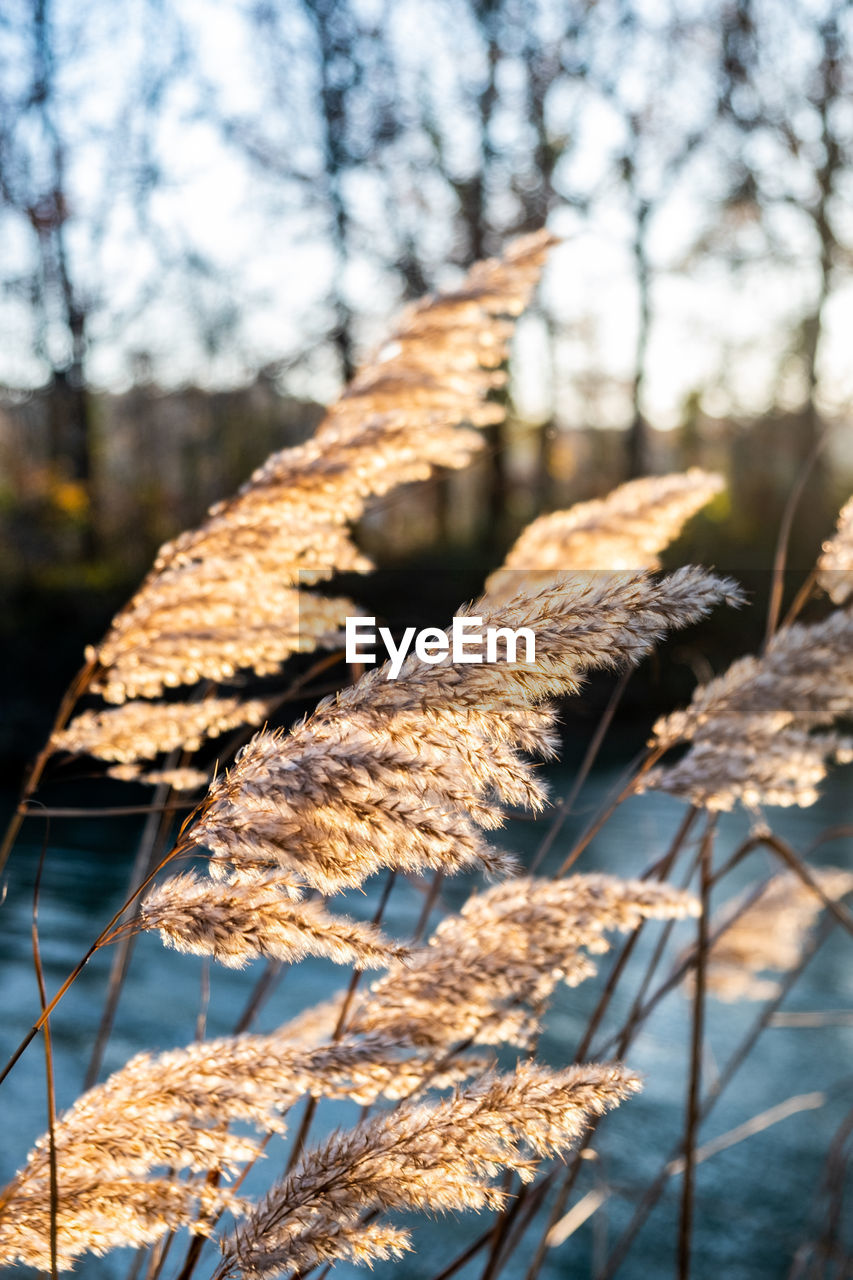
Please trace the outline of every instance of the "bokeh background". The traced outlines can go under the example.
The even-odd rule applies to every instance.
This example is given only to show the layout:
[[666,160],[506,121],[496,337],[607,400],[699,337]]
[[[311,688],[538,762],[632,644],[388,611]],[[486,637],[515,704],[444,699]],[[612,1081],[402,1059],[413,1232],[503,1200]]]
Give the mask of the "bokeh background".
[[853,322],[853,15],[844,0],[294,0],[6,0],[0,13],[0,586],[4,592],[2,690],[9,709],[0,728],[0,754],[15,767],[32,749],[85,641],[100,633],[165,538],[195,521],[272,449],[303,439],[361,358],[375,347],[406,300],[456,280],[467,265],[546,221],[561,238],[535,308],[518,330],[508,423],[492,431],[487,456],[468,474],[383,501],[362,530],[369,547],[398,564],[427,547],[496,561],[520,526],[539,511],[603,492],[628,476],[698,463],[727,472],[731,490],[703,525],[708,558],[732,570],[768,564],[781,506],[826,423],[833,425],[794,526],[792,564],[809,564],[853,477],[851,326]]

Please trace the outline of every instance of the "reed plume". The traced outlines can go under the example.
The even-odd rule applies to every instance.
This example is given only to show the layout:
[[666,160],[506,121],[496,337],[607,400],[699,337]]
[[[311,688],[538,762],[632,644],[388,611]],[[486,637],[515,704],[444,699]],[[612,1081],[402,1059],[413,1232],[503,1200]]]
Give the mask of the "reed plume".
[[323,956],[339,964],[350,964],[359,969],[384,967],[407,956],[406,949],[388,942],[375,927],[326,912],[318,901],[294,902],[292,885],[275,875],[239,875],[220,882],[188,872],[169,878],[148,894],[142,904],[136,926],[142,930],[159,930],[165,944],[185,953],[208,956],[229,967],[240,968],[259,956],[295,963],[308,955]]
[[602,954],[610,948],[606,933],[632,931],[645,919],[681,919],[698,913],[698,903],[690,894],[665,884],[595,874],[577,875],[559,881],[518,876],[468,898],[460,914],[443,919],[425,948],[413,953],[405,969],[397,968],[377,981],[353,1018],[352,1029],[438,1049],[469,1039],[482,1044],[512,1043],[524,1048],[537,1029],[536,1012],[561,981],[572,987],[597,972],[587,953]]
[[408,1104],[333,1136],[317,1149],[305,1153],[289,1175],[272,1190],[223,1245],[224,1258],[216,1277],[235,1275],[258,1278],[305,1271],[319,1263],[342,1258],[366,1261],[410,1248],[409,1232],[374,1235],[374,1224],[363,1224],[362,1216],[392,1210],[446,1211],[503,1207],[507,1194],[493,1182],[501,1168],[515,1171],[524,1181],[532,1178],[536,1157],[566,1151],[582,1132],[588,1118],[610,1109],[639,1089],[638,1077],[619,1064],[592,1064],[554,1072],[524,1062],[509,1076],[487,1075],[451,1099],[431,1104]]
[[538,280],[552,238],[544,232],[516,242],[500,260],[476,264],[458,290],[422,301],[407,311],[390,340],[358,374],[306,444],[274,453],[231,500],[213,507],[204,525],[163,546],[142,588],[116,618],[106,638],[90,655],[100,666],[95,686],[110,701],[156,697],[163,689],[208,679],[227,682],[242,668],[265,674],[276,671],[291,653],[331,641],[352,602],[319,598],[302,589],[337,572],[370,567],[351,541],[346,525],[362,514],[367,500],[402,484],[426,478],[435,467],[463,467],[481,446],[481,436],[460,424],[485,425],[499,420],[505,411],[488,396],[502,384],[513,318],[524,309]]
[[[786,972],[794,968],[800,960],[809,932],[825,905],[819,896],[793,872],[783,872],[769,880],[758,898],[743,910],[741,899],[731,904],[714,924],[715,930],[723,930],[710,949],[706,971],[707,988],[719,999],[726,1001],[771,999],[782,989],[775,979],[759,976],[766,971]],[[853,873],[836,867],[811,868],[811,874],[827,897],[835,901],[853,891]]]
[[620,486],[604,498],[576,504],[567,510],[544,515],[526,527],[506,556],[503,565],[486,581],[486,594],[492,599],[509,599],[521,589],[530,590],[531,581],[545,584],[556,576],[605,571],[660,568],[658,554],[678,536],[686,522],[723,489],[723,477],[693,467],[686,472],[637,479]]
[[480,832],[502,823],[504,801],[536,810],[544,801],[544,790],[520,751],[552,752],[552,712],[534,705],[547,696],[575,690],[586,670],[639,661],[668,629],[694,622],[722,599],[737,601],[740,595],[733,583],[689,567],[659,581],[639,572],[588,582],[568,598],[558,584],[503,607],[478,604],[487,625],[534,627],[537,643],[536,662],[430,665],[411,655],[395,681],[388,680],[386,668],[374,668],[286,735],[262,732],[246,746],[232,769],[215,782],[183,840],[209,849],[211,874],[221,876],[232,870],[282,870],[294,885],[305,885],[326,894],[357,886],[382,866],[411,871],[438,869],[452,872],[475,864],[495,873],[508,868],[507,859],[490,848]]
[[840,511],[834,536],[823,543],[822,552],[817,562],[817,582],[836,605],[845,604],[853,591],[853,497],[851,497]]
[[[516,241],[501,259],[475,264],[458,290],[424,299],[404,312],[389,342],[362,368],[306,444],[274,453],[231,500],[212,507],[204,524],[163,546],[141,588],[114,620],[105,640],[85,653],[91,668],[90,688],[112,703],[129,703],[122,712],[86,711],[51,739],[50,748],[129,764],[180,747],[190,750],[230,728],[259,725],[267,716],[255,699],[207,699],[201,705],[154,702],[164,691],[208,679],[222,685],[248,669],[262,676],[274,674],[290,654],[337,645],[342,619],[358,610],[350,599],[320,597],[306,588],[339,572],[370,569],[370,563],[354,546],[347,525],[362,514],[369,499],[404,484],[426,478],[437,468],[463,468],[482,446],[482,437],[463,423],[479,427],[501,420],[505,409],[490,396],[507,380],[503,368],[514,323],[535,288],[553,238],[543,232]],[[112,770],[112,776],[129,781],[132,775]]]
[[419,705],[428,697],[471,708],[478,704],[484,717],[496,725],[501,718],[498,707],[532,704],[548,697],[577,692],[589,671],[638,664],[670,630],[679,630],[705,617],[719,602],[738,607],[745,598],[736,583],[694,566],[685,566],[660,579],[644,571],[625,571],[573,579],[569,590],[558,580],[536,583],[507,602],[492,602],[487,595],[458,615],[480,617],[484,627],[533,629],[536,639],[536,661],[457,666],[443,662],[428,667],[412,654],[405,660],[395,681],[389,681],[386,667],[371,668],[357,684],[340,692],[336,705],[349,710],[369,700],[377,714],[405,703]]
[[[211,1220],[226,1209],[236,1213],[245,1211],[245,1203],[226,1188],[214,1188],[202,1182],[190,1183],[165,1177],[136,1180],[128,1177],[95,1179],[88,1171],[76,1178],[63,1175],[56,1215],[58,1270],[70,1270],[85,1251],[100,1255],[118,1247],[150,1245],[168,1232],[185,1227],[194,1234],[208,1235]],[[52,1270],[51,1235],[51,1200],[48,1185],[40,1183],[21,1191],[13,1200],[14,1218],[0,1220],[0,1260],[7,1264],[18,1262],[48,1272]]]
[[210,774],[206,771],[187,766],[170,769],[153,769],[143,770],[137,762],[113,765],[106,771],[108,776],[121,781],[134,782],[149,786],[166,786],[178,792],[190,792],[207,787],[210,781]]
[[52,750],[93,756],[104,760],[128,763],[155,759],[157,755],[179,749],[190,752],[196,751],[204,742],[243,725],[260,725],[270,712],[270,703],[262,699],[242,699],[235,697],[209,697],[192,703],[166,703],[137,700],[112,708],[86,711],[78,715],[66,729],[53,734],[50,743]]
[[814,733],[849,715],[853,704],[853,613],[839,609],[817,624],[796,624],[778,631],[761,657],[747,656],[736,660],[724,674],[697,688],[688,707],[661,718],[654,727],[651,745],[664,750],[686,741],[691,747],[679,762],[648,773],[644,785],[667,791],[713,810],[730,810],[738,802],[752,808],[767,804],[808,806],[818,799],[818,786],[832,760],[850,760],[853,741],[833,731]]
[[[445,1058],[438,1068],[422,1055],[407,1055],[385,1037],[370,1037],[317,1048],[296,1046],[290,1024],[272,1034],[219,1038],[158,1055],[142,1054],[79,1099],[55,1126],[59,1194],[57,1219],[59,1264],[65,1270],[84,1252],[103,1252],[118,1245],[147,1243],[180,1226],[206,1233],[205,1218],[223,1208],[240,1213],[245,1205],[227,1191],[166,1177],[181,1171],[230,1175],[262,1151],[257,1138],[228,1130],[233,1121],[248,1123],[260,1132],[285,1132],[284,1112],[305,1092],[367,1104],[384,1095],[391,1098],[409,1097],[427,1079],[431,1088],[445,1088],[483,1067],[476,1058]],[[49,1138],[42,1137],[13,1181],[0,1195],[0,1260],[50,1268],[50,1215]]]
[[712,811],[731,811],[738,803],[755,812],[765,806],[809,807],[819,800],[819,787],[831,764],[853,761],[853,738],[835,733],[808,733],[796,727],[789,712],[741,715],[725,722],[726,738],[721,737],[722,726],[718,724],[696,736],[688,754],[676,764],[651,771],[642,785],[664,791]]

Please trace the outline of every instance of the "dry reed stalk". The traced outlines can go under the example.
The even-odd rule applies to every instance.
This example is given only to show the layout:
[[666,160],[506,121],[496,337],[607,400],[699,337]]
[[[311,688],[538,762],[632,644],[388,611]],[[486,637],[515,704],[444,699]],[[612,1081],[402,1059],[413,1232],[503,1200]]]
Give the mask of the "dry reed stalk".
[[154,787],[164,787],[177,792],[189,793],[209,785],[210,777],[209,772],[191,767],[181,767],[161,769],[143,770],[136,764],[118,764],[106,770],[108,776],[121,781],[130,781]]
[[740,598],[735,584],[690,567],[658,581],[642,573],[616,575],[583,585],[569,600],[558,585],[494,610],[482,604],[485,625],[534,628],[537,640],[536,661],[474,665],[430,665],[411,655],[393,682],[384,668],[374,668],[286,735],[262,732],[248,744],[231,770],[215,782],[183,840],[209,849],[211,873],[279,868],[293,883],[328,893],[355,886],[382,866],[412,871],[428,868],[454,871],[477,863],[492,871],[506,870],[506,859],[489,848],[480,831],[501,824],[504,802],[536,809],[544,803],[544,790],[520,751],[551,754],[553,712],[537,705],[546,696],[576,689],[584,673],[592,668],[640,661],[667,629],[688,625],[723,599],[735,602]]
[[818,584],[836,605],[845,604],[853,591],[853,497],[842,508],[839,514],[835,533],[830,539],[824,542],[816,567]]
[[604,875],[577,875],[561,881],[516,877],[469,898],[459,915],[444,918],[425,948],[412,953],[409,963],[378,980],[352,1020],[351,1029],[439,1050],[460,1041],[494,1045],[505,1043],[525,1047],[538,1029],[536,1013],[560,981],[573,987],[597,972],[586,952],[598,955],[609,951],[608,932],[633,930],[645,919],[682,919],[696,913],[697,905],[692,895],[668,885]]
[[692,468],[686,472],[637,479],[620,486],[604,498],[577,504],[569,509],[542,516],[527,526],[507,555],[502,566],[487,580],[486,593],[493,599],[509,599],[521,589],[530,590],[531,582],[547,583],[555,576],[590,572],[659,568],[659,553],[678,536],[686,522],[722,490],[724,482],[719,475]]
[[301,588],[339,572],[370,567],[351,541],[346,525],[361,515],[368,499],[405,483],[426,478],[435,467],[463,467],[483,443],[478,433],[460,426],[466,421],[481,426],[499,420],[505,411],[488,396],[506,380],[502,369],[515,317],[527,306],[552,240],[541,232],[511,245],[503,259],[475,265],[458,291],[426,299],[409,310],[376,358],[362,369],[307,443],[272,455],[232,500],[212,508],[206,523],[163,547],[148,578],[93,654],[101,669],[95,685],[109,701],[156,696],[164,689],[208,678],[221,683],[247,667],[263,675],[276,670],[290,653],[331,641],[351,604],[310,595]]
[[[533,1187],[522,1187],[493,1237],[491,1254],[487,1267],[496,1273],[514,1250],[530,1223],[545,1193],[561,1171],[558,1167],[550,1171]],[[645,923],[643,919],[631,933],[610,970],[608,978],[574,1055],[574,1063],[583,1062],[588,1056],[594,1038]],[[576,1151],[561,1179],[551,1206],[544,1231],[530,1261],[524,1280],[535,1280],[548,1249],[547,1239],[551,1229],[562,1216],[585,1159],[584,1151]],[[689,810],[680,824],[667,853],[644,873],[643,880],[654,874],[665,882],[697,816],[697,810]],[[669,917],[662,931],[639,992],[635,998],[635,1008],[639,1007],[643,992],[650,981],[665,948],[667,939],[678,916]],[[629,1048],[635,1029],[635,1021],[630,1014],[616,1047],[616,1056],[622,1058]],[[594,1117],[588,1125],[584,1137],[584,1149],[588,1148],[603,1117]],[[686,885],[692,878],[697,860],[687,877]],[[442,1277],[454,1274],[449,1267]],[[485,1237],[480,1248],[489,1243]]]
[[[55,1134],[56,1112],[55,1068],[51,1027],[49,1020],[44,1024],[43,1039],[46,1081],[48,1169],[49,1207],[49,1263],[51,1278],[55,1280],[58,1273],[58,1234],[57,1221],[58,1199],[58,1167]],[[33,893],[31,932],[33,959],[41,1009],[46,1010],[47,998],[39,935],[39,907],[41,883],[47,851],[47,838],[45,837],[40,856]]]
[[241,968],[258,956],[294,963],[309,955],[324,956],[339,964],[352,964],[356,969],[385,967],[408,956],[405,948],[391,943],[373,926],[328,913],[318,901],[294,902],[292,886],[276,875],[239,875],[220,882],[188,872],[167,879],[143,900],[135,927],[144,930],[159,930],[164,943],[183,953],[208,956],[231,968]]
[[[831,918],[825,918],[815,937],[807,939],[803,953],[796,966],[786,973],[779,992],[761,1010],[749,1030],[710,1085],[701,1107],[698,1123],[703,1124],[713,1111],[718,1101],[746,1060],[766,1027],[771,1024],[773,1016],[835,927],[835,921]],[[680,1172],[680,1161],[684,1153],[679,1142],[670,1152],[656,1177],[648,1184],[632,1219],[617,1241],[600,1273],[600,1280],[609,1280],[618,1272],[638,1234],[674,1173]]]
[[853,741],[832,731],[820,733],[813,732],[849,715],[853,702],[853,612],[838,610],[816,625],[793,624],[775,633],[761,657],[741,657],[722,675],[697,688],[689,706],[657,721],[650,744],[659,751],[687,741],[691,748],[678,763],[653,770],[645,780],[645,786],[665,790],[711,810],[730,810],[737,802],[754,809],[766,804],[807,806],[815,803],[829,760],[850,760]]
[[[785,982],[769,984],[756,998],[773,997],[709,1087],[697,1120],[703,1123],[755,1045],[763,1029],[773,1022],[774,1013],[835,924],[828,919],[819,938],[811,939],[808,929],[824,905],[795,874],[779,876],[773,881],[791,881],[785,888],[785,897],[799,902],[804,915],[792,925],[796,935],[789,946],[784,933],[786,918],[779,919],[770,911],[748,929],[747,947],[753,956],[763,951],[766,956],[784,957]],[[700,960],[698,947],[678,963],[675,971],[644,1007],[643,996],[661,956],[660,949],[653,955],[621,1033],[609,1038],[601,1051],[625,1054],[637,1029],[657,1002],[686,970],[688,983],[693,983],[692,969]],[[684,1169],[683,1143],[672,1150],[659,1175],[650,1184],[633,1221],[614,1251],[603,1274],[612,1276],[626,1256],[628,1247],[670,1178]],[[709,940],[705,984],[711,990],[715,957],[724,953],[729,932],[736,932],[741,917],[748,916],[756,904],[760,909],[760,896],[751,891],[745,901],[739,901],[723,913]],[[564,1211],[581,1162],[576,1158],[567,1178],[563,1180],[545,1235]],[[849,891],[853,875],[830,868],[821,888],[830,896]],[[536,1280],[549,1245],[543,1235],[524,1280]],[[714,882],[740,860],[738,854],[710,879]],[[558,1166],[545,1176],[542,1185],[547,1189],[560,1173]],[[697,1152],[697,1162],[718,1148],[713,1142]],[[753,839],[741,846],[740,854],[754,848],[759,840]],[[529,1215],[511,1244],[514,1248],[530,1220]],[[726,993],[714,991],[718,998],[727,999]]]
[[127,763],[154,759],[157,755],[178,749],[193,752],[206,740],[217,737],[239,726],[262,724],[270,712],[269,700],[208,697],[195,702],[171,704],[133,701],[118,707],[80,713],[66,729],[53,734],[49,742],[53,751],[92,756],[103,760]]
[[430,1212],[501,1207],[506,1196],[492,1181],[501,1167],[514,1170],[523,1178],[531,1177],[535,1157],[567,1149],[582,1131],[587,1117],[615,1106],[639,1088],[638,1078],[619,1064],[589,1065],[556,1072],[521,1063],[510,1076],[488,1075],[449,1100],[431,1104],[405,1104],[390,1113],[371,1119],[304,1154],[294,1169],[264,1199],[223,1246],[225,1256],[216,1276],[267,1277],[290,1271],[298,1274],[320,1263],[344,1257],[365,1261],[411,1247],[408,1231],[376,1237],[361,1216],[378,1210],[417,1209]]
[[47,765],[53,754],[50,737],[64,728],[72,715],[78,702],[88,689],[94,676],[97,664],[94,658],[88,658],[71,682],[63,696],[56,714],[51,734],[32,763],[21,790],[18,803],[0,842],[0,872],[5,867],[18,836],[24,820],[30,811],[28,802],[38,788]]
[[[428,1080],[431,1088],[444,1088],[482,1069],[482,1060],[455,1056],[437,1064],[422,1055],[407,1055],[385,1037],[371,1037],[318,1048],[297,1048],[287,1024],[271,1035],[225,1037],[155,1056],[142,1054],[78,1099],[53,1127],[58,1177],[57,1252],[63,1270],[85,1251],[101,1252],[120,1244],[149,1242],[180,1226],[204,1231],[203,1219],[227,1207],[236,1212],[242,1207],[229,1193],[169,1179],[155,1171],[231,1174],[260,1153],[258,1139],[229,1131],[228,1124],[240,1120],[263,1132],[285,1132],[283,1113],[305,1092],[366,1103],[380,1097],[408,1097]],[[23,1168],[0,1196],[0,1261],[44,1266],[51,1217],[50,1146],[47,1135],[37,1143]]]
[[[811,929],[824,908],[821,898],[792,871],[773,876],[756,900],[742,912],[740,900],[727,908],[721,919],[715,922],[715,932],[724,929],[710,950],[706,977],[708,990],[718,999],[726,1001],[771,999],[781,988],[777,980],[759,976],[765,971],[785,972],[794,968],[801,959]],[[853,890],[853,873],[837,868],[811,868],[811,873],[829,899],[838,900]]]
[[701,843],[700,860],[701,909],[698,915],[696,940],[689,1079],[688,1085],[683,1148],[685,1153],[678,1237],[678,1260],[677,1271],[679,1280],[690,1280],[693,1224],[695,1204],[695,1173],[700,1104],[704,1074],[706,975],[709,947],[709,914],[716,818],[709,818]]

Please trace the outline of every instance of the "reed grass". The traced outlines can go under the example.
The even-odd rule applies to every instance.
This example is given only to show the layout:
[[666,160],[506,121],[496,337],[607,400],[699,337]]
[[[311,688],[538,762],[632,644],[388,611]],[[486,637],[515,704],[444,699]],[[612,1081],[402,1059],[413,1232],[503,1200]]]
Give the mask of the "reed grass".
[[[105,763],[112,778],[158,786],[126,901],[50,1000],[45,992],[34,925],[41,1011],[0,1078],[2,1082],[43,1028],[49,1084],[48,1129],[0,1195],[0,1260],[55,1272],[124,1245],[140,1247],[134,1276],[168,1274],[171,1243],[182,1232],[194,1238],[174,1275],[190,1280],[211,1237],[221,1249],[213,1277],[310,1276],[339,1262],[398,1259],[418,1243],[407,1214],[478,1210],[489,1224],[457,1257],[443,1260],[440,1280],[481,1259],[483,1280],[510,1268],[534,1280],[553,1249],[571,1256],[574,1234],[616,1194],[606,1183],[569,1203],[599,1142],[604,1115],[636,1095],[642,1080],[624,1062],[663,999],[681,985],[692,1007],[683,1061],[684,1136],[637,1195],[634,1216],[598,1270],[614,1275],[670,1179],[683,1179],[675,1273],[692,1273],[700,1164],[802,1109],[828,1105],[818,1092],[766,1109],[719,1140],[703,1143],[701,1127],[833,926],[850,927],[851,870],[814,866],[770,824],[767,807],[816,805],[827,770],[852,752],[842,727],[853,711],[853,615],[849,612],[852,510],[848,502],[795,606],[758,656],[746,655],[696,689],[689,706],[657,719],[646,752],[550,876],[538,875],[489,839],[512,816],[541,817],[552,804],[538,764],[559,752],[558,699],[575,695],[591,671],[619,672],[617,690],[569,797],[558,797],[541,853],[546,856],[579,794],[628,675],[667,635],[745,597],[734,581],[692,565],[661,575],[658,557],[691,517],[721,490],[722,478],[697,470],[632,482],[605,498],[534,520],[462,615],[537,634],[535,662],[434,665],[410,654],[394,681],[379,667],[333,692],[296,724],[275,723],[302,677],[280,692],[251,697],[251,677],[272,677],[294,652],[339,645],[341,621],[353,604],[310,590],[337,571],[369,568],[349,529],[371,497],[468,461],[483,445],[476,428],[497,421],[512,323],[530,298],[551,241],[540,234],[511,247],[503,260],[477,265],[459,290],[414,306],[305,445],[274,455],[233,499],[161,551],[150,575],[86,660],[32,774],[6,849],[54,757],[86,756]],[[135,936],[155,932],[168,947],[236,968],[267,959],[237,1032],[157,1054],[141,1053],[55,1114],[50,1028],[67,990],[96,950],[115,945],[118,960],[92,1065],[96,1074]],[[675,838],[642,874],[567,873],[628,796],[662,789],[687,804]],[[248,1028],[277,977],[312,955],[352,970],[340,992],[260,1035]],[[535,1059],[556,989],[593,980],[615,933],[626,935],[584,1031],[556,1068]],[[707,1005],[718,1000],[759,1002],[754,1023],[714,1080],[707,1077]],[[424,895],[413,937],[388,937],[382,918],[402,878]],[[784,872],[715,907],[732,874],[761,849],[786,865]],[[714,853],[718,813],[741,808],[754,828],[728,861]],[[333,899],[387,876],[372,924],[338,913]],[[289,1167],[271,1168],[260,1200],[244,1190],[248,1172],[288,1134]],[[362,1109],[349,1126],[316,1140],[310,1131],[328,1101]],[[825,1239],[838,1251],[843,1124],[828,1164],[835,1187]],[[207,788],[169,847],[169,792]],[[228,736],[214,779],[201,767],[206,743]],[[470,875],[460,911],[444,902],[449,876]],[[829,596],[818,622],[795,621],[809,594]],[[650,958],[639,964],[639,933],[661,926]],[[626,1151],[636,1139],[629,1106],[616,1122]],[[693,919],[694,941],[685,951],[675,925]]]

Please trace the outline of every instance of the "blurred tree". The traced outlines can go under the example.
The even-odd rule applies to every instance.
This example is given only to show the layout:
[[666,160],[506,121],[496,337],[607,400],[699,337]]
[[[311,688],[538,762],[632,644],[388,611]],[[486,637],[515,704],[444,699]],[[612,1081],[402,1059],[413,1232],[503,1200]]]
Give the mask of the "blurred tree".
[[350,214],[345,192],[346,175],[363,159],[362,147],[357,152],[352,143],[351,97],[361,78],[363,68],[358,59],[360,34],[354,14],[348,0],[314,0],[306,6],[306,12],[313,23],[316,41],[320,107],[319,116],[325,196],[329,210],[329,237],[334,256],[333,283],[334,326],[330,335],[338,354],[342,379],[348,382],[355,372],[353,312],[342,283],[350,251]]
[[13,307],[12,341],[5,344],[19,385],[43,386],[46,393],[50,462],[57,499],[74,512],[80,552],[89,557],[97,550],[98,455],[91,369],[92,349],[125,344],[124,358],[131,367],[138,336],[151,337],[151,315],[171,287],[188,313],[201,350],[216,351],[234,329],[235,308],[190,216],[181,224],[167,198],[174,186],[164,159],[163,117],[169,92],[186,93],[195,75],[181,24],[155,0],[141,0],[128,15],[93,0],[78,6],[59,0],[10,0],[0,17],[0,288]]
[[6,13],[4,35],[11,37],[17,56],[13,61],[7,52],[0,91],[0,201],[15,216],[19,227],[29,233],[30,268],[6,281],[6,288],[31,307],[35,350],[49,370],[49,435],[51,459],[59,478],[80,487],[85,549],[91,553],[93,524],[92,419],[86,370],[87,328],[90,301],[77,277],[70,249],[68,224],[74,209],[69,190],[67,146],[61,122],[57,61],[60,55],[50,0],[37,0],[14,15]]
[[[133,352],[149,352],[146,380],[152,384],[232,387],[275,365],[276,385],[300,394],[329,395],[379,336],[396,304],[448,279],[447,266],[460,268],[548,218],[566,235],[573,276],[544,292],[535,341],[550,346],[563,426],[619,427],[629,474],[658,465],[663,454],[652,428],[669,381],[672,405],[712,376],[701,368],[681,377],[673,304],[679,274],[693,285],[690,324],[707,323],[703,337],[728,375],[731,351],[744,369],[749,361],[720,315],[704,317],[703,273],[711,263],[719,278],[742,258],[792,284],[773,320],[788,306],[787,340],[797,340],[782,402],[790,408],[796,370],[802,390],[805,449],[826,406],[825,323],[850,265],[851,229],[844,202],[851,182],[850,5],[840,0],[612,0],[262,0],[214,0],[210,22],[196,8],[143,0],[116,7],[103,0],[7,0],[0,15],[0,324],[18,330],[19,386],[49,385],[55,461],[65,478],[95,497],[91,382],[116,388],[134,379]],[[511,433],[493,432],[482,527],[499,542],[514,493]],[[539,478],[524,472],[531,491],[548,493],[549,441],[543,434]],[[782,346],[781,329],[765,336],[764,351]],[[2,342],[4,372],[13,367],[13,343]]]
[[[848,0],[827,0],[819,5],[797,0],[781,8],[764,0],[733,0],[723,8],[719,104],[720,118],[729,125],[731,185],[725,205],[735,215],[751,208],[757,216],[738,219],[742,229],[763,228],[765,259],[792,270],[794,290],[805,297],[789,350],[799,364],[802,406],[801,459],[810,456],[821,433],[821,361],[828,305],[853,266],[853,233],[848,212],[853,173],[853,60],[853,8]],[[741,249],[735,233],[732,246],[736,254]]]
[[[597,39],[587,75],[589,86],[612,114],[616,135],[610,162],[588,199],[588,208],[597,213],[613,199],[626,217],[636,303],[625,468],[628,478],[644,474],[650,466],[649,430],[645,401],[650,343],[656,320],[656,284],[662,272],[671,271],[677,260],[682,231],[672,218],[672,206],[683,197],[688,166],[709,140],[714,118],[714,98],[702,92],[708,73],[708,59],[701,52],[714,42],[714,5],[687,16],[679,3],[653,8],[639,0],[618,0]],[[661,224],[669,217],[670,233],[661,235]]]
[[[419,90],[408,112],[415,128],[429,143],[432,168],[453,198],[445,212],[452,260],[462,267],[498,251],[513,236],[542,227],[554,206],[572,199],[555,189],[556,168],[573,143],[572,132],[556,132],[552,122],[554,90],[583,71],[577,42],[589,7],[583,0],[556,9],[545,0],[469,0],[465,7],[437,4],[433,10],[441,30],[439,39],[452,39],[456,52],[420,65]],[[483,529],[487,541],[501,546],[506,539],[510,489],[506,422],[490,427]],[[543,339],[553,345],[553,323],[548,317],[539,329]],[[548,467],[548,451],[543,445],[539,464]],[[542,492],[548,488],[543,474],[535,486]],[[421,273],[425,278],[431,271],[425,263]]]

